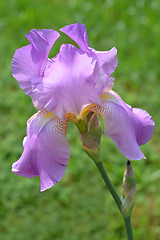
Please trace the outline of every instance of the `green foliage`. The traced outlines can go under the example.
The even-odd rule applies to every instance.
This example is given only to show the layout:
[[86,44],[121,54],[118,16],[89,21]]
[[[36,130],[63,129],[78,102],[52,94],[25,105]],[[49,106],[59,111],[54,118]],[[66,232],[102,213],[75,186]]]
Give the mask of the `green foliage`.
[[[94,164],[82,150],[78,132],[75,126],[69,125],[68,134],[71,150],[71,159],[62,181],[46,192],[39,193],[39,178],[28,179],[11,174],[11,164],[19,158],[23,150],[22,141],[26,131],[26,122],[29,117],[36,112],[29,97],[25,95],[11,75],[11,60],[15,50],[29,43],[23,36],[33,28],[51,28],[57,30],[61,27],[79,21],[87,26],[90,45],[98,50],[108,50],[116,45],[118,53],[119,64],[114,74],[115,80],[114,90],[118,92],[125,101],[134,107],[144,108],[152,115],[156,123],[156,131],[151,141],[141,148],[148,159],[132,162],[137,181],[137,193],[135,197],[135,206],[133,210],[132,217],[135,239],[139,240],[150,239],[158,240],[160,233],[160,163],[159,159],[160,147],[160,127],[159,123],[160,115],[160,66],[160,50],[159,45],[160,33],[159,29],[160,23],[160,0],[138,0],[134,1],[118,0],[80,0],[47,0],[6,0],[0,2],[0,44],[1,48],[0,67],[1,76],[0,87],[0,183],[0,240],[52,240],[80,240],[98,240],[125,239],[125,232],[122,218],[112,199],[104,185]],[[120,195],[122,192],[122,181],[126,160],[119,152],[111,140],[103,135],[101,143],[102,156],[107,172]],[[62,39],[57,41],[56,46],[51,53],[53,58],[62,43],[69,40],[64,35]]]

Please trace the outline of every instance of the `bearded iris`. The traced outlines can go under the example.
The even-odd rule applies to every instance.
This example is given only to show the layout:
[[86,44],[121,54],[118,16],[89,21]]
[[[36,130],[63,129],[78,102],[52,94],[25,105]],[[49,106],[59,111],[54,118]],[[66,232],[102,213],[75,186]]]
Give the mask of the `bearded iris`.
[[59,52],[54,58],[50,59],[48,57],[51,48],[55,41],[59,38],[60,34],[53,30],[48,29],[36,30],[32,30],[26,36],[30,44],[21,48],[16,51],[12,61],[12,73],[25,93],[31,97],[34,105],[39,111],[29,119],[27,123],[27,137],[25,137],[23,142],[24,150],[22,155],[18,161],[13,164],[12,171],[17,174],[22,176],[31,178],[40,175],[41,192],[51,187],[60,180],[63,176],[70,157],[70,152],[66,136],[68,122],[72,121],[78,126],[81,133],[86,132],[87,122],[87,115],[91,113],[102,116],[104,120],[105,129],[104,133],[113,140],[123,155],[127,158],[133,160],[138,160],[145,157],[139,147],[149,141],[154,132],[154,123],[150,115],[142,109],[132,108],[122,100],[118,94],[112,90],[114,79],[111,75],[114,71],[117,65],[117,51],[115,47],[108,51],[97,51],[90,47],[85,26],[80,23],[69,25],[59,30],[66,34],[78,44],[79,49],[73,45],[67,44],[62,45]]

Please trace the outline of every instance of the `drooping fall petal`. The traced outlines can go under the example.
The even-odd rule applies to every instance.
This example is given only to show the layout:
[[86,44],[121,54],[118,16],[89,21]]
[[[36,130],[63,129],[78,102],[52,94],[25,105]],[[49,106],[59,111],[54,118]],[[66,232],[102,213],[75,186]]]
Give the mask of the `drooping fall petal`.
[[70,155],[69,147],[67,142],[66,135],[67,122],[62,121],[51,113],[42,113],[38,112],[38,113],[34,115],[28,120],[27,125],[27,137],[24,141],[24,149],[23,153],[21,157],[18,161],[14,163],[12,167],[12,171],[16,174],[22,176],[32,178],[38,175],[40,176],[41,192],[51,187],[56,183],[60,181],[63,176],[65,172],[66,166],[68,163]]
[[150,115],[145,111],[141,109],[132,108],[123,101],[118,94],[113,91],[110,91],[103,100],[103,106],[105,110],[103,117],[104,117],[105,127],[105,134],[109,137],[115,142],[119,149],[121,153],[125,155],[125,157],[134,160],[138,160],[142,158],[145,158],[142,152],[139,147],[141,145],[146,143],[150,140],[153,135],[155,127],[154,121]]

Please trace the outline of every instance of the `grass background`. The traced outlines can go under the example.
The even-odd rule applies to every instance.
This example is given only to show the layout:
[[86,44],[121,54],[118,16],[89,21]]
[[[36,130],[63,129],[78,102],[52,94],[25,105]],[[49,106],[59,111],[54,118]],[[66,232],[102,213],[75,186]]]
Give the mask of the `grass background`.
[[[108,50],[115,46],[118,50],[119,64],[114,74],[115,80],[114,88],[126,102],[134,107],[139,107],[148,111],[153,117],[156,123],[155,133],[151,141],[141,148],[148,159],[132,162],[137,180],[137,193],[135,199],[135,205],[132,215],[132,220],[135,240],[142,240],[151,239],[158,240],[160,235],[160,162],[159,158],[160,148],[160,128],[159,124],[160,114],[160,49],[159,45],[160,39],[160,0],[137,0],[133,1],[119,0],[86,0],[45,0],[6,0],[0,2],[0,71],[1,75],[0,84],[0,240],[80,240],[99,240],[126,239],[123,221],[108,191],[104,185],[95,166],[82,150],[79,135],[73,124],[69,125],[68,134],[71,150],[71,158],[64,177],[62,181],[49,190],[39,193],[39,178],[29,179],[17,176],[11,173],[11,164],[20,157],[23,150],[22,145],[22,140],[26,133],[26,121],[36,111],[29,97],[24,94],[11,74],[11,62],[14,51],[28,43],[24,36],[28,32],[33,28],[51,28],[56,30],[68,24],[79,22],[86,24],[90,45],[97,50]],[[122,191],[122,181],[126,160],[109,138],[103,136],[101,150],[104,164],[111,179],[120,195]],[[53,55],[57,51],[62,41],[68,41],[65,37],[57,43],[52,53]]]

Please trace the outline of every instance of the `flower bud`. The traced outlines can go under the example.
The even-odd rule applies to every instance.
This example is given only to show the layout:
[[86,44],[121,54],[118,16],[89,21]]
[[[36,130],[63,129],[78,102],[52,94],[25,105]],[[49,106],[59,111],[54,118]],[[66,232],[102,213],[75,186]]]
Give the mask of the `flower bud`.
[[81,139],[83,146],[84,151],[97,163],[101,160],[100,155],[100,148],[101,130],[101,125],[98,116],[94,113],[89,113],[86,119],[87,121],[87,131],[85,132],[81,132]]
[[124,217],[125,217],[129,216],[132,210],[134,204],[133,201],[134,196],[136,192],[136,180],[134,172],[130,161],[127,161],[127,163],[123,179],[123,196],[121,210]]
[[[90,133],[90,134],[95,136],[97,140],[97,143],[98,141],[100,145],[101,135],[101,125],[99,119],[99,117],[94,113],[90,113],[91,114],[92,114],[88,122],[88,133]],[[89,115],[88,113],[88,118],[89,116]]]

